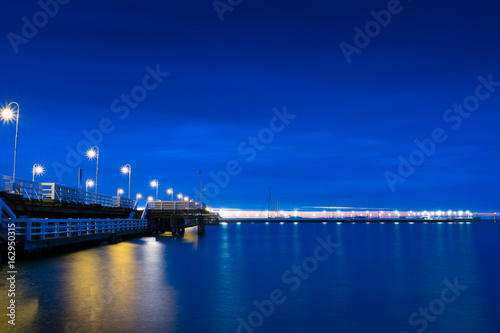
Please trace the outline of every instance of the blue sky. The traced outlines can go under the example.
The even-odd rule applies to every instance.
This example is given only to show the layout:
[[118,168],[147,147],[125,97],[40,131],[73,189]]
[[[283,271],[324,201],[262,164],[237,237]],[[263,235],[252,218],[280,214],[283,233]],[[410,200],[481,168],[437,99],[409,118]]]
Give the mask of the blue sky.
[[[473,211],[493,211],[498,209],[499,121],[500,86],[486,97],[455,130],[444,118],[446,110],[475,94],[479,76],[500,83],[500,13],[496,2],[483,0],[465,3],[426,0],[402,1],[388,24],[370,38],[370,43],[347,61],[339,46],[342,42],[355,46],[355,26],[364,31],[367,23],[375,20],[371,13],[389,8],[388,1],[232,1],[232,11],[223,12],[221,21],[212,1],[60,1],[57,13],[41,23],[35,36],[23,37],[23,18],[43,20],[42,8],[36,1],[11,1],[1,13],[0,66],[1,104],[16,100],[21,106],[17,176],[29,180],[33,163],[41,163],[47,169],[41,180],[77,186],[77,168],[82,167],[85,178],[95,178],[95,161],[82,160],[69,167],[67,153],[87,139],[81,131],[98,129],[101,121],[108,118],[113,130],[97,137],[100,149],[99,192],[113,195],[118,187],[127,188],[127,178],[119,174],[119,168],[128,162],[132,167],[132,194],[154,195],[148,184],[151,179],[159,179],[160,198],[167,199],[167,187],[196,199],[199,186],[198,170],[203,170],[207,191],[205,200],[216,207],[262,208],[271,185],[284,209],[318,206],[378,206],[399,209],[469,209]],[[400,157],[421,156],[414,140],[427,140],[438,127],[448,136],[446,142],[436,143],[434,151],[417,164],[410,176],[399,172]],[[0,125],[0,174],[12,175],[15,125]],[[113,102],[132,92],[147,92],[125,117],[112,106]],[[271,120],[285,108],[292,117],[282,129],[267,137]],[[251,162],[238,148],[260,134],[264,139]],[[141,89],[148,68],[165,73],[160,82],[147,81],[154,89]],[[227,172],[228,161],[237,171],[219,183],[211,175]],[[25,43],[12,42],[14,34],[25,39]],[[56,166],[65,165],[71,172],[56,171]],[[390,186],[388,174],[400,178]]]

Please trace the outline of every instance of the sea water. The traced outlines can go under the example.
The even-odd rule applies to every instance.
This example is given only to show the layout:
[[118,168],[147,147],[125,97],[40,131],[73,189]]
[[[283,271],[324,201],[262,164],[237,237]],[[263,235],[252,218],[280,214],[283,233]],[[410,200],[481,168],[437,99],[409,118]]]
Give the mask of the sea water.
[[[138,238],[116,244],[89,248],[18,263],[16,286],[16,332],[326,332],[469,332],[500,333],[500,270],[498,261],[500,253],[500,224],[484,221],[476,223],[409,224],[347,223],[257,223],[225,224],[207,227],[207,234],[198,236],[194,227],[181,237],[173,237],[167,234]],[[8,283],[4,279],[0,284],[2,316],[0,327],[2,332],[11,330],[6,314]],[[7,276],[5,264],[1,276]]]

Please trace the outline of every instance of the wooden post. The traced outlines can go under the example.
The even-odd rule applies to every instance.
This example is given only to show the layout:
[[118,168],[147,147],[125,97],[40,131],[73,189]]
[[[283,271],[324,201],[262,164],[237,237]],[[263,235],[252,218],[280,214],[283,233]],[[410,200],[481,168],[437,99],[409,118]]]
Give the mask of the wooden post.
[[200,235],[205,233],[204,217],[202,216],[198,216],[197,220],[198,228],[198,234]]
[[170,226],[172,233],[172,235],[176,235],[177,227],[177,220],[175,216],[171,216],[173,217],[170,217]]
[[26,235],[26,239],[27,241],[31,241],[31,230],[32,224],[31,219],[28,219],[27,224]]

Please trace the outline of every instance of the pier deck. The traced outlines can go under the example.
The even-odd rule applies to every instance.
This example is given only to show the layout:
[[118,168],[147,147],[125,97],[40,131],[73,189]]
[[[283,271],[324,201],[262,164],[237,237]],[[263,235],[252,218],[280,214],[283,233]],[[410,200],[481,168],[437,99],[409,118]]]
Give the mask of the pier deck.
[[174,234],[178,233],[182,234],[187,227],[197,226],[199,235],[205,233],[205,224],[218,224],[219,218],[218,214],[211,212],[210,208],[200,201],[190,201],[186,202],[180,201],[152,201],[148,202],[143,212],[142,218],[148,218],[148,231],[153,232],[161,232],[170,231]]

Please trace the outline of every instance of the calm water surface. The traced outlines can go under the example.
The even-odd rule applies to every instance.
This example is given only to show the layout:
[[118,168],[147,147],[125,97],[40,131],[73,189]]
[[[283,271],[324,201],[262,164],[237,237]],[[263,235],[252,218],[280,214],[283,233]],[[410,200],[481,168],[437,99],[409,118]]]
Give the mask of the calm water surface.
[[[16,331],[21,332],[321,332],[487,332],[500,333],[500,224],[482,222],[474,224],[310,224],[235,224],[207,227],[207,234],[199,237],[192,229],[181,238],[164,235],[140,238],[118,244],[92,248],[19,264],[16,299],[18,312]],[[6,307],[6,280],[0,282],[2,309]],[[3,313],[0,331],[12,331]]]

